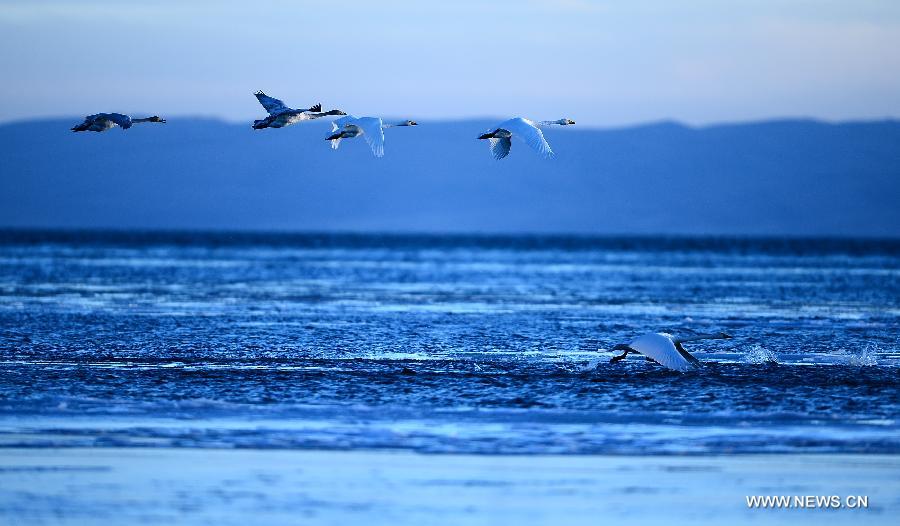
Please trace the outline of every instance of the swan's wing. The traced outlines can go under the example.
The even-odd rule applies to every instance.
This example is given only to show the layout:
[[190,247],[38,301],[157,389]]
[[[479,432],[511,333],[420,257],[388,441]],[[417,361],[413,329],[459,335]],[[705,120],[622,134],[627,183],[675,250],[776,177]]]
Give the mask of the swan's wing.
[[[340,138],[336,139],[332,139],[330,140],[331,148],[335,150],[338,149],[340,142]],[[336,121],[332,121],[331,123],[332,127],[332,134],[338,130],[341,127],[337,125]]]
[[121,128],[126,129],[130,128],[132,125],[132,121],[130,117],[126,115],[115,113],[111,113],[109,114],[99,114],[103,117],[107,118],[121,127]]
[[670,369],[678,371],[686,371],[694,369],[694,363],[679,352],[670,336],[662,333],[651,333],[639,337],[633,340],[629,345],[632,348],[662,365]]
[[274,116],[286,111],[290,110],[281,100],[271,97],[260,91],[254,94],[260,103],[270,115]]
[[360,127],[363,131],[363,136],[376,157],[383,157],[384,153],[384,136],[382,119],[371,117],[364,117],[355,120],[354,124]]
[[673,343],[678,353],[690,363],[696,366],[703,365],[700,361],[688,352],[682,345],[680,341],[675,340]]
[[550,146],[544,137],[541,131],[535,124],[528,120],[521,118],[514,118],[501,123],[498,127],[509,131],[515,136],[523,140],[530,147],[545,158],[552,157],[554,154]]
[[[346,125],[352,123],[355,119],[355,117],[351,115],[347,115],[331,121],[332,129],[332,133],[342,128]],[[341,139],[339,138],[337,139],[333,139],[330,141],[331,145],[331,148],[335,150],[339,148],[340,143]]]
[[93,124],[95,118],[99,115],[90,115],[85,117],[82,123],[74,125],[71,129],[71,131],[87,131]]
[[351,115],[347,115],[331,121],[332,127],[332,132],[336,131],[341,128],[348,124],[352,123],[356,118]]
[[511,146],[511,140],[508,138],[489,138],[491,152],[495,160],[501,160],[509,154]]

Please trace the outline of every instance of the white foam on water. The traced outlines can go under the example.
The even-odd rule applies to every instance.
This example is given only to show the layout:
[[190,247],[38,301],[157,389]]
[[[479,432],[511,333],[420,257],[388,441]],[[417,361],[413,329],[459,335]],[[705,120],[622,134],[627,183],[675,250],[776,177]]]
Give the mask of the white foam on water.
[[595,358],[591,360],[585,365],[579,368],[577,372],[591,372],[596,370],[600,363],[604,362],[607,359],[602,357],[600,358]]
[[848,364],[856,366],[878,366],[877,353],[881,350],[876,344],[867,344],[856,354],[851,354]]
[[771,350],[759,345],[754,345],[745,353],[742,360],[745,363],[754,364],[775,363],[779,363],[776,354]]

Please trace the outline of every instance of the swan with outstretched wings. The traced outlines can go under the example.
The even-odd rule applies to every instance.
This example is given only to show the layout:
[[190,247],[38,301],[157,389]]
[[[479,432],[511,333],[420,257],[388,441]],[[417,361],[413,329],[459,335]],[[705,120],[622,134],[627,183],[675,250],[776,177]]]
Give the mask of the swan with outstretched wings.
[[618,344],[611,350],[618,351],[623,351],[623,354],[613,357],[610,362],[615,363],[624,359],[630,354],[641,354],[654,361],[670,369],[683,372],[694,369],[703,365],[681,345],[687,342],[712,339],[732,339],[730,335],[723,332],[707,334],[700,334],[684,337],[677,337],[667,333],[650,333],[637,337],[627,344]]
[[418,124],[411,120],[407,120],[394,123],[386,123],[379,117],[355,117],[351,115],[346,116],[332,121],[332,133],[325,139],[331,141],[331,148],[337,150],[341,140],[362,136],[367,142],[375,157],[384,157],[384,130],[391,127],[414,126]]
[[316,104],[307,109],[294,109],[286,106],[282,100],[270,96],[259,90],[255,95],[259,102],[269,114],[266,118],[255,120],[252,126],[255,129],[276,128],[280,128],[301,122],[315,119],[327,116],[342,116],[347,114],[345,112],[336,109],[323,112],[321,104]]
[[148,122],[165,123],[166,121],[157,116],[145,118],[132,118],[128,115],[117,113],[98,113],[86,117],[82,123],[70,128],[74,132],[92,131],[95,132],[103,132],[118,126],[124,130],[131,128],[133,124]]
[[541,130],[542,126],[558,125],[563,126],[576,124],[573,120],[564,118],[553,121],[545,121],[537,122],[521,117],[516,117],[499,123],[495,128],[484,133],[477,138],[481,140],[488,140],[492,156],[497,160],[505,158],[510,152],[512,145],[512,138],[514,137],[522,140],[531,148],[543,157],[548,158],[552,157],[554,153],[545,138]]

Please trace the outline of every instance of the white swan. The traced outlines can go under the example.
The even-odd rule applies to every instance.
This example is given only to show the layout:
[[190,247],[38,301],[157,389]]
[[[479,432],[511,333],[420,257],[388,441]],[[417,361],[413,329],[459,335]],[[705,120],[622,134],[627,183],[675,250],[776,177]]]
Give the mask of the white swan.
[[322,112],[321,104],[317,104],[307,109],[303,110],[293,109],[286,106],[281,100],[271,97],[259,90],[255,95],[260,103],[270,115],[262,120],[255,120],[252,126],[254,129],[275,128],[280,128],[304,121],[332,115],[346,115],[346,113],[340,110],[330,110],[326,112]]
[[622,350],[623,354],[613,357],[609,363],[614,363],[624,359],[629,353],[640,353],[666,367],[678,371],[687,371],[698,367],[702,363],[683,348],[682,343],[706,339],[729,339],[733,337],[725,333],[703,334],[681,338],[677,338],[667,333],[649,333],[633,339],[629,344],[617,344],[612,350],[617,351]]
[[417,126],[416,122],[409,120],[393,123],[384,123],[380,117],[362,117],[358,118],[350,115],[332,121],[332,133],[325,139],[331,141],[331,148],[337,150],[341,140],[361,136],[367,141],[375,157],[384,157],[384,129],[392,127],[407,126]]
[[137,118],[133,119],[127,115],[116,113],[99,113],[87,116],[83,122],[71,128],[73,132],[89,131],[100,132],[106,131],[116,126],[120,126],[123,129],[128,129],[134,124],[148,122],[152,122],[165,123],[166,121],[157,116],[153,116],[148,118]]
[[552,157],[554,153],[540,130],[540,126],[559,125],[563,126],[576,124],[573,120],[565,118],[554,121],[546,121],[536,122],[520,117],[516,117],[500,123],[494,129],[479,136],[480,140],[489,140],[492,155],[497,160],[502,159],[509,154],[511,146],[511,137],[515,136],[521,139],[539,154],[546,158]]

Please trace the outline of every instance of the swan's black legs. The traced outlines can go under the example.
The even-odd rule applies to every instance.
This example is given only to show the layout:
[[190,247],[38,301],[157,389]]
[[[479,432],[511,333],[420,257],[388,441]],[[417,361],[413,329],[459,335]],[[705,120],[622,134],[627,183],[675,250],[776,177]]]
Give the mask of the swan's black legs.
[[633,353],[635,353],[635,351],[629,350],[625,350],[621,355],[615,356],[611,358],[610,363],[615,363],[622,360],[626,358],[628,354]]

